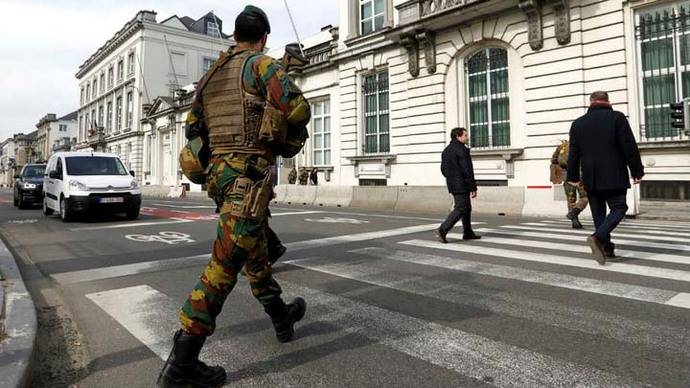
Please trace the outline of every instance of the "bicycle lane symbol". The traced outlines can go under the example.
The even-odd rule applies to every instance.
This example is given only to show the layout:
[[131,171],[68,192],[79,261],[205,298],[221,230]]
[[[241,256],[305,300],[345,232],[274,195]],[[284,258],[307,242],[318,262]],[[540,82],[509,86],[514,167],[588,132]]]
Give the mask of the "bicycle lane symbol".
[[151,235],[135,234],[125,235],[125,238],[132,241],[141,242],[158,242],[165,243],[171,245],[186,243],[192,243],[196,241],[190,237],[192,236],[187,234],[179,232],[160,232],[160,233]]

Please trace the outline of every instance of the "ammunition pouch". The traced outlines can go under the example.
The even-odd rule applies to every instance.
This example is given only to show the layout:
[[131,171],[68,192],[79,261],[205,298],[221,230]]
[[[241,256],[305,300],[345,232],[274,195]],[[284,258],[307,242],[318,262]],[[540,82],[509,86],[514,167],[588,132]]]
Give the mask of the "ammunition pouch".
[[286,143],[287,131],[287,122],[281,111],[277,109],[270,104],[265,104],[261,121],[259,132],[259,140],[268,146],[272,149],[280,149]]
[[265,217],[267,213],[269,203],[273,193],[272,173],[268,170],[264,177],[260,180],[256,182],[249,178],[244,176],[236,178],[230,190],[229,194],[237,196],[241,195],[242,199],[238,201],[234,201],[230,203],[230,215],[236,217],[262,221]]

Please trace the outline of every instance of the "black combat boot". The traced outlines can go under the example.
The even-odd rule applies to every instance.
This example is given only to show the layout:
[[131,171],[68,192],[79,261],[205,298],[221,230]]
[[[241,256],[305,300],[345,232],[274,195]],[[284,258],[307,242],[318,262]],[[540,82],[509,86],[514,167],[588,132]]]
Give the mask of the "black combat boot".
[[294,334],[294,324],[302,319],[306,311],[306,303],[304,299],[300,297],[296,297],[291,303],[286,305],[282,300],[264,308],[270,317],[276,332],[276,336],[279,342],[289,342],[292,338]]
[[566,216],[569,220],[571,220],[573,230],[574,229],[583,229],[583,225],[580,222],[578,217],[582,210],[583,209],[574,208],[570,210]]
[[173,348],[159,376],[157,383],[159,387],[169,388],[178,387],[220,387],[226,382],[226,373],[223,367],[217,366],[210,367],[198,360],[198,356],[206,338],[205,336],[200,336],[187,334],[182,329],[174,334],[174,341]]

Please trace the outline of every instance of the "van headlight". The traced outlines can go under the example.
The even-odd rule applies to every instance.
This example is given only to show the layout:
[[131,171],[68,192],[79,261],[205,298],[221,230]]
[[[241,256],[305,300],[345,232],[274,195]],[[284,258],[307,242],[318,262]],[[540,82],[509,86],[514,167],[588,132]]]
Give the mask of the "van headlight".
[[23,183],[22,188],[27,190],[31,189],[35,189],[37,187],[36,184],[30,183],[25,183],[27,182]]
[[129,187],[131,189],[137,189],[139,186],[138,182],[136,180],[132,180],[132,181]]
[[70,180],[69,184],[70,188],[75,189],[79,191],[87,191],[90,189],[86,185],[76,180]]

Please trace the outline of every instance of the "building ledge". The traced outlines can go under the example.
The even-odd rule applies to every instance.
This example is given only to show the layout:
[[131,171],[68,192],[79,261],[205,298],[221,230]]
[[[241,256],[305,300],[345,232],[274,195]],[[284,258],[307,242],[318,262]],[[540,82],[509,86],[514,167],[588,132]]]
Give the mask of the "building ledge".
[[500,156],[504,160],[509,161],[514,159],[518,156],[522,155],[525,149],[519,148],[508,148],[504,149],[477,149],[479,150],[471,149],[471,155],[478,158],[487,157],[495,157]]
[[391,27],[385,27],[369,34],[363,35],[358,35],[354,37],[349,38],[344,41],[345,45],[349,47],[350,46],[356,45],[385,38],[385,34],[391,30]]
[[685,150],[690,149],[690,139],[684,139],[682,140],[656,141],[644,142],[639,142],[637,147],[641,150],[662,150],[683,149]]
[[373,161],[377,161],[385,164],[389,164],[391,162],[396,159],[397,155],[389,154],[376,154],[372,155],[363,155],[347,157],[345,158],[354,162]]

